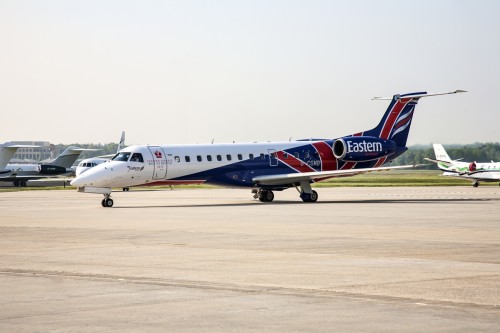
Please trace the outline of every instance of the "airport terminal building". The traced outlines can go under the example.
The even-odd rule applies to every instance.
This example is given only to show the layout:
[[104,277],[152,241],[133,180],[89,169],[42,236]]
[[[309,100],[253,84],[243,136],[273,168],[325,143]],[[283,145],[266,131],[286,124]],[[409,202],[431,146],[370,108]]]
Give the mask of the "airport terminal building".
[[39,146],[39,148],[21,148],[17,150],[13,157],[13,161],[38,162],[52,158],[57,147],[49,142],[43,141],[14,141],[11,143],[18,145],[30,145]]

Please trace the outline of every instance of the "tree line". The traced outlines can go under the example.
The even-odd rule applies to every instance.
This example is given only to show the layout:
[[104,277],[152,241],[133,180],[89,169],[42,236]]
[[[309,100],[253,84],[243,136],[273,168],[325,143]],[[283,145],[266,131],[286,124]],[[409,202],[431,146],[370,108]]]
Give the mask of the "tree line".
[[[473,143],[475,144],[461,145],[443,145],[446,151],[452,160],[462,159],[465,161],[475,161],[479,163],[484,162],[500,162],[500,143]],[[393,164],[396,165],[421,164],[430,162],[424,160],[425,157],[435,159],[434,151],[431,144],[427,145],[417,145],[409,147],[408,151],[401,156],[394,160]]]

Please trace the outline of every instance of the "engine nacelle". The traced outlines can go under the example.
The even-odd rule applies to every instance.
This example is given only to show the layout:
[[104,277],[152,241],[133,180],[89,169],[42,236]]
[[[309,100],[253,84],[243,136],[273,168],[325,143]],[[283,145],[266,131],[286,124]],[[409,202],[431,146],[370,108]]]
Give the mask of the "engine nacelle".
[[336,140],[333,145],[333,152],[335,157],[340,160],[345,161],[361,162],[375,160],[387,156],[396,152],[397,150],[397,144],[393,141],[380,139],[380,138],[364,136],[357,137],[345,137]]
[[59,166],[52,165],[48,164],[44,165],[39,165],[38,170],[40,174],[49,175],[59,175],[65,173],[66,173],[66,168]]

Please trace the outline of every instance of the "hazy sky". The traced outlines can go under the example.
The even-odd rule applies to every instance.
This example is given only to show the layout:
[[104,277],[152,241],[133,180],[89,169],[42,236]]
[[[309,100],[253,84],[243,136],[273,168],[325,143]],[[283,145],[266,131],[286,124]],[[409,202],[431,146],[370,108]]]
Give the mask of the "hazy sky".
[[122,1],[0,1],[0,142],[15,140],[43,140],[55,143],[93,143],[118,142],[121,130],[127,133],[126,144],[172,143],[240,142],[295,139],[312,137],[333,138],[372,128],[377,124],[387,106],[387,101],[371,101],[371,97],[418,91],[438,92],[461,89],[470,91],[464,94],[422,99],[417,107],[408,144],[439,142],[449,143],[500,142],[500,107],[496,104],[500,89],[500,1],[271,1]]

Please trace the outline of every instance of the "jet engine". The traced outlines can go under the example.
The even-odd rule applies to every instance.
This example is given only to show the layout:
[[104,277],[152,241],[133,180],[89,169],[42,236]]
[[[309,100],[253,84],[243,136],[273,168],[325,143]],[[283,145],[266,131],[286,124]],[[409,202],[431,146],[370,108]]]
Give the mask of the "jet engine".
[[393,154],[397,151],[397,145],[394,141],[381,139],[376,137],[362,136],[357,137],[345,137],[336,140],[333,145],[333,152],[335,157],[340,160],[345,161],[362,162],[374,160]]
[[49,175],[57,175],[62,174],[66,172],[66,168],[58,166],[47,164],[45,165],[40,165],[38,168],[38,170],[40,174]]

